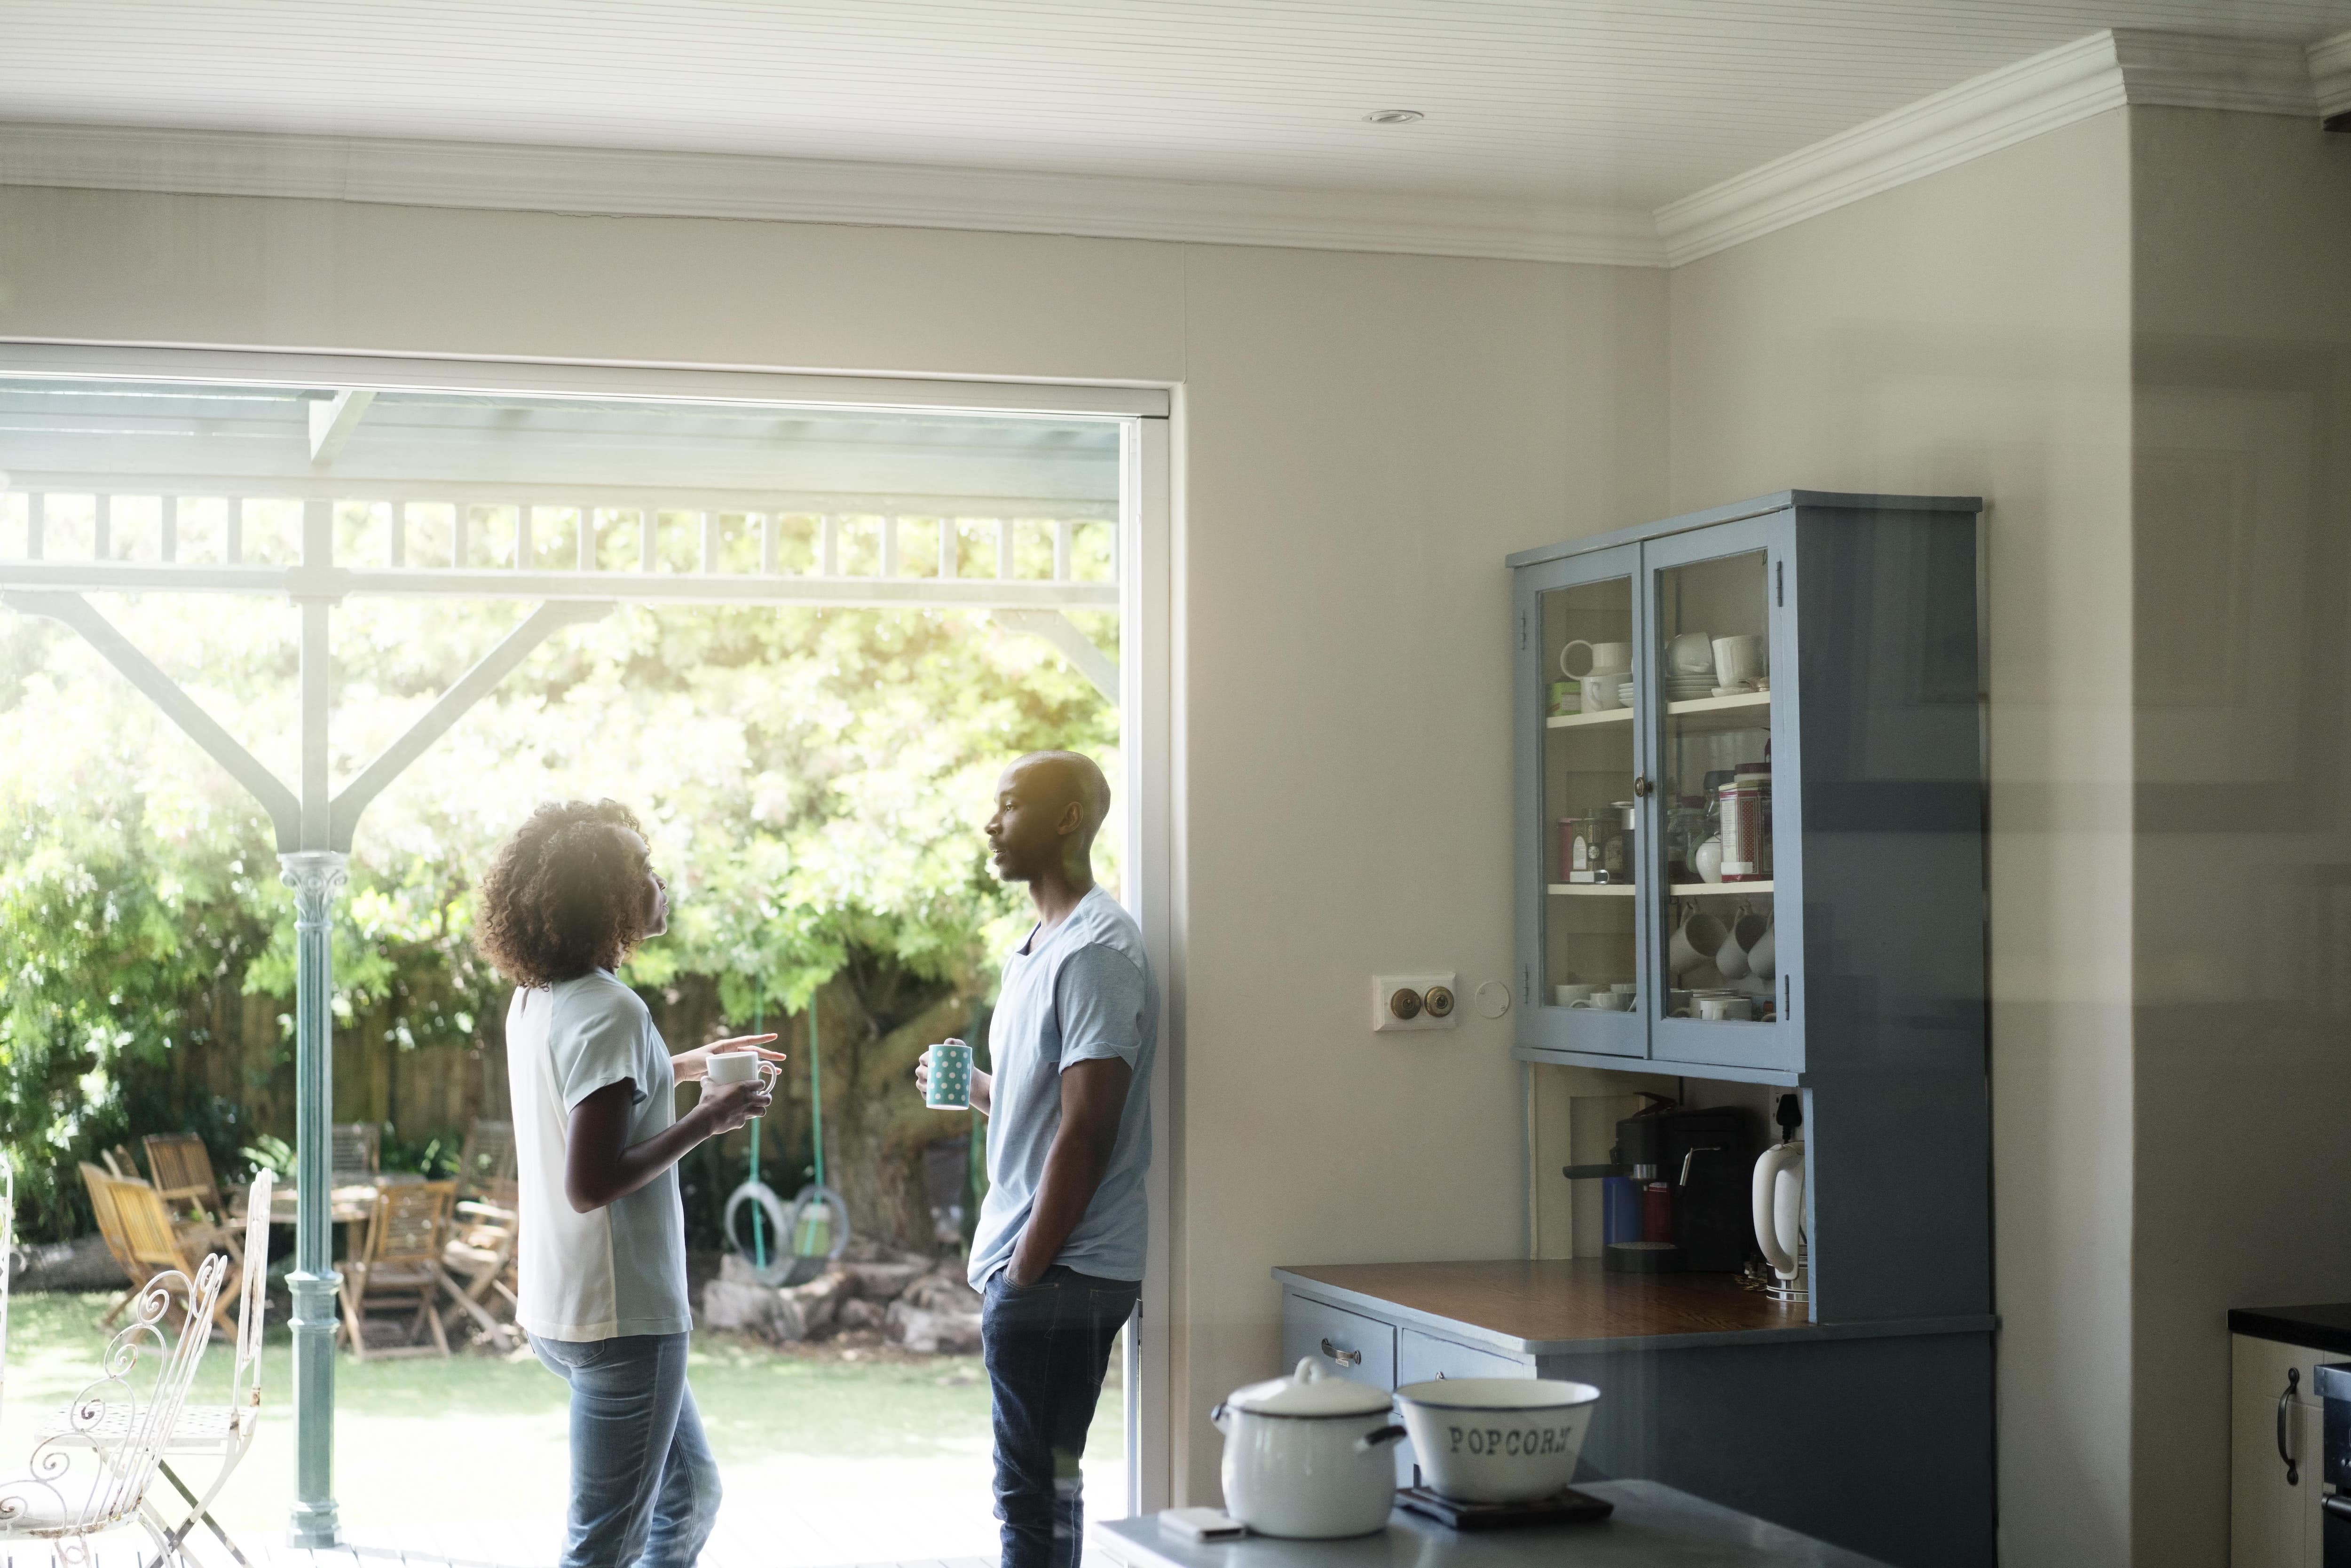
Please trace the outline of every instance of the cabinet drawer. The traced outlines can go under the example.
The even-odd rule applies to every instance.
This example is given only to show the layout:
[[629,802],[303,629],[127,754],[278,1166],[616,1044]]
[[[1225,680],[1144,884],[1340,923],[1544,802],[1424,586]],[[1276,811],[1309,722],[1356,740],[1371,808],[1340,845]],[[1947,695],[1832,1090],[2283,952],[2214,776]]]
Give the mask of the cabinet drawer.
[[1396,1386],[1441,1378],[1489,1377],[1500,1378],[1531,1378],[1535,1376],[1534,1364],[1499,1352],[1471,1347],[1408,1328],[1399,1330],[1396,1360]]
[[1287,1294],[1284,1306],[1283,1354],[1285,1371],[1293,1369],[1300,1359],[1311,1357],[1325,1371],[1379,1389],[1392,1389],[1395,1385],[1395,1330],[1390,1324],[1295,1294]]

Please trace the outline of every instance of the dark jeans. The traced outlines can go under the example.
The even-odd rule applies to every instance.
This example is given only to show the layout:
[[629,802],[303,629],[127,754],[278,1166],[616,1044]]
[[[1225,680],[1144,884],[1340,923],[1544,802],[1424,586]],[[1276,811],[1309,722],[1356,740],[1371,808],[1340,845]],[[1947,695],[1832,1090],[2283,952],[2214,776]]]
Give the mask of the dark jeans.
[[993,1394],[997,1515],[1002,1521],[1002,1568],[1078,1568],[1084,1541],[1081,1459],[1115,1338],[1139,1301],[1140,1282],[1097,1278],[1056,1265],[1030,1288],[1011,1287],[1006,1269],[989,1279],[983,1301],[983,1354]]
[[686,1378],[688,1334],[630,1335],[592,1342],[566,1342],[529,1336],[540,1363],[569,1385],[571,1493],[562,1568],[692,1568],[714,1526],[720,1499],[719,1479]]

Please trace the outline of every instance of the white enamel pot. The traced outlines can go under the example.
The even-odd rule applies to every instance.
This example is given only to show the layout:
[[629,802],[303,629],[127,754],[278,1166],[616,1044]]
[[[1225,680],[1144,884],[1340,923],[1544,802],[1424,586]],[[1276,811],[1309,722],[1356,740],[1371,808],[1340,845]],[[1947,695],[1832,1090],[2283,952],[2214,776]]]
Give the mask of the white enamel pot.
[[1399,1388],[1395,1396],[1426,1484],[1444,1497],[1467,1502],[1530,1501],[1552,1496],[1571,1484],[1600,1391],[1591,1385],[1562,1380],[1510,1378],[1464,1378],[1414,1383]]
[[1294,1375],[1241,1388],[1214,1408],[1209,1418],[1225,1437],[1221,1469],[1226,1512],[1260,1535],[1299,1539],[1330,1539],[1368,1534],[1384,1527],[1393,1506],[1395,1482],[1392,1445],[1405,1435],[1405,1427],[1392,1423],[1389,1395],[1327,1375],[1311,1358],[1300,1361]]

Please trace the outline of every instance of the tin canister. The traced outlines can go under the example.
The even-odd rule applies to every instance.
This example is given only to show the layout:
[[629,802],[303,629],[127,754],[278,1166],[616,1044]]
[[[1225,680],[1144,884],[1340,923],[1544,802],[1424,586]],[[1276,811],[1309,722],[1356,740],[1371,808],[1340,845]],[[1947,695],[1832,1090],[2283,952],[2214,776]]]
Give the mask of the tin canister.
[[1722,852],[1721,878],[1725,883],[1763,880],[1769,876],[1766,827],[1770,782],[1768,768],[1759,765],[1740,765],[1732,781],[1718,787]]

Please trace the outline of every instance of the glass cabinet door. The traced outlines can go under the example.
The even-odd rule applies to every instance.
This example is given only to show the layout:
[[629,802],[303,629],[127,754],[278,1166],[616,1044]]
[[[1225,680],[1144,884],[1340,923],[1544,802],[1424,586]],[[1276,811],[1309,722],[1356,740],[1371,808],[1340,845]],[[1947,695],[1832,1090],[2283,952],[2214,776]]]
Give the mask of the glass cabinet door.
[[1521,716],[1532,734],[1537,842],[1529,846],[1536,903],[1530,1004],[1541,1042],[1557,1049],[1640,1057],[1647,1049],[1646,970],[1639,941],[1648,863],[1640,849],[1645,814],[1635,785],[1646,747],[1638,686],[1648,660],[1642,646],[1637,549],[1628,546],[1561,562],[1523,605],[1536,673],[1536,710]]
[[1794,658],[1777,659],[1784,555],[1775,533],[1788,524],[1784,515],[1719,526],[1646,545],[1656,724],[1656,843],[1649,862],[1661,886],[1651,936],[1659,986],[1652,1055],[1667,1060],[1755,1067],[1782,1067],[1792,1061],[1793,1031],[1781,1027],[1791,1016],[1798,933],[1783,925],[1782,912],[1802,904],[1780,896],[1796,869],[1783,855],[1773,827],[1775,706],[1787,704]]

